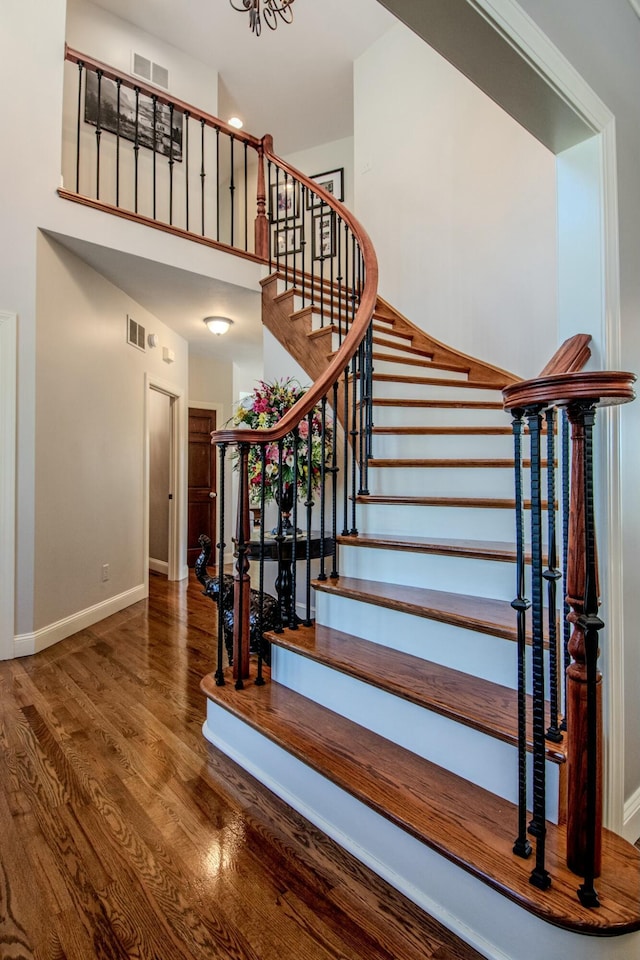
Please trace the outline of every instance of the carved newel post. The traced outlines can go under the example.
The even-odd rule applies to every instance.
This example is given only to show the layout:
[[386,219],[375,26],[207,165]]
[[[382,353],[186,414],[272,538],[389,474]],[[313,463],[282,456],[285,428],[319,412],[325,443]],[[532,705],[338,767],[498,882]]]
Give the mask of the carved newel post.
[[264,161],[264,150],[273,150],[273,142],[270,135],[265,135],[258,150],[257,187],[257,213],[255,223],[255,254],[267,261],[269,254],[269,237],[268,232],[269,228],[266,213],[266,191]]
[[572,430],[571,499],[569,531],[567,582],[567,601],[570,611],[567,617],[573,628],[568,647],[572,660],[567,670],[566,707],[568,732],[567,864],[577,875],[599,877],[601,863],[602,801],[602,675],[597,667],[598,649],[598,631],[604,626],[598,616],[599,588],[593,505],[592,427],[595,417],[594,403],[585,401],[568,405],[567,411]]
[[236,681],[236,688],[242,689],[243,685],[242,680],[249,677],[250,617],[250,608],[249,545],[251,530],[249,504],[248,471],[249,444],[240,442],[238,450],[239,481],[238,486],[238,506],[234,555],[236,562],[234,580],[234,620],[233,643],[233,676]]

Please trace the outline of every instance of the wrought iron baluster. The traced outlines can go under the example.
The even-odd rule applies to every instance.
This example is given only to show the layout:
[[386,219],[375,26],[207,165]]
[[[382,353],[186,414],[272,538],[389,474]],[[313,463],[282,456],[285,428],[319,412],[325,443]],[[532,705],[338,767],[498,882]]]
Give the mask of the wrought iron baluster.
[[306,491],[307,495],[305,503],[306,511],[306,613],[305,626],[310,626],[312,622],[311,615],[311,566],[312,510],[314,505],[313,494],[312,451],[312,443],[314,412],[312,409],[307,415],[307,480]]
[[351,498],[352,502],[350,535],[357,535],[358,531],[356,521],[357,461],[358,428],[357,421],[357,416],[358,362],[359,353],[357,351],[352,360],[351,386],[352,390],[351,413],[351,428],[350,432],[351,446]]
[[337,558],[337,550],[336,546],[337,540],[338,476],[338,462],[337,439],[339,391],[339,383],[337,379],[333,386],[332,421],[332,451],[331,458],[332,494],[332,522],[331,526],[333,549],[332,569],[329,576],[336,579],[338,575]]
[[100,172],[101,142],[102,128],[101,124],[102,120],[101,114],[102,110],[102,83],[103,71],[97,68],[96,73],[98,86],[97,89],[97,108],[96,129],[95,133],[96,141],[96,199],[100,200]]
[[174,105],[172,102],[169,106],[170,123],[169,142],[169,157],[168,161],[169,175],[169,224],[173,225],[173,177],[175,161],[173,154],[174,148],[173,137],[174,129],[173,125]]
[[568,593],[567,579],[568,567],[569,522],[570,506],[570,458],[569,423],[566,409],[562,409],[562,507],[563,537],[563,670],[564,716],[561,725],[562,730],[567,731],[567,670],[570,664],[569,643],[571,632],[571,627],[568,617],[570,609],[567,599]]
[[218,500],[219,514],[218,518],[219,530],[219,540],[217,544],[218,554],[218,619],[217,642],[217,667],[215,675],[215,681],[218,686],[225,685],[223,660],[224,640],[224,553],[226,545],[224,537],[225,533],[225,466],[227,443],[218,443],[219,461],[219,495]]
[[547,889],[551,881],[545,865],[546,827],[546,788],[545,697],[542,566],[542,520],[540,439],[542,418],[539,407],[531,407],[527,411],[531,448],[531,524],[532,616],[533,742],[533,817],[529,830],[536,838],[536,862],[529,881],[541,889]]
[[189,194],[190,174],[189,146],[190,118],[190,112],[185,110],[184,115],[185,137],[185,156],[184,160],[185,164],[184,172],[185,178],[185,229],[189,231],[190,213],[190,198]]
[[216,126],[215,128],[216,144],[216,240],[220,242],[220,128]]
[[233,134],[230,137],[230,183],[229,187],[230,197],[230,245],[233,246],[235,238],[235,189],[236,191],[235,183],[234,156],[235,138]]
[[78,93],[77,108],[76,131],[76,170],[75,187],[76,193],[80,193],[80,164],[81,142],[81,124],[82,102],[82,81],[84,69],[84,62],[79,60],[77,64],[78,70]]
[[157,213],[157,140],[157,96],[152,96],[153,112],[153,158],[152,177],[153,187],[153,218],[156,219]]
[[200,119],[201,133],[201,167],[200,171],[201,191],[201,230],[202,236],[205,236],[205,181],[206,177],[205,162],[205,139],[204,135],[205,129],[205,123],[204,119]]
[[268,184],[267,188],[268,194],[268,205],[269,237],[269,269],[271,273],[273,270],[273,231],[271,224],[274,219],[273,208],[272,185],[272,164],[271,160],[268,160],[267,169],[267,180]]
[[248,241],[248,145],[246,141],[244,143],[244,229],[245,239],[244,248],[247,252],[249,248]]
[[358,439],[359,459],[359,470],[360,482],[358,491],[358,495],[362,495],[365,493],[364,480],[365,446],[365,407],[366,397],[365,374],[364,351],[364,341],[361,341],[357,351],[358,360],[359,392],[360,396],[359,413],[359,435]]
[[338,335],[339,345],[341,345],[343,337],[342,314],[342,258],[341,254],[342,236],[341,225],[342,227],[342,218],[338,216],[336,228],[336,251],[338,271],[336,279],[338,300],[337,306],[338,316]]
[[139,173],[139,152],[140,148],[139,137],[139,102],[140,90],[138,86],[134,87],[135,97],[135,119],[134,148],[134,212],[138,213],[138,195]]
[[290,436],[293,446],[293,489],[292,518],[293,528],[291,534],[292,539],[291,546],[291,605],[289,613],[289,628],[293,630],[298,629],[296,609],[297,583],[297,560],[298,540],[297,536],[298,492],[299,457],[299,427],[295,427]]
[[248,487],[249,478],[248,473],[249,443],[239,443],[239,454],[238,507],[235,543],[236,568],[234,586],[234,658],[233,670],[236,680],[235,687],[238,691],[244,688],[243,680],[249,676],[249,645],[250,579],[249,575],[250,563],[250,548],[248,542],[250,538]]
[[326,417],[327,397],[323,396],[321,403],[320,421],[321,437],[320,493],[320,568],[318,579],[322,581],[327,579],[325,571],[325,518],[326,496],[326,469],[327,447],[327,428]]
[[343,485],[344,517],[342,536],[349,535],[348,512],[349,444],[348,426],[349,424],[349,367],[348,364],[344,371],[343,390]]
[[120,126],[121,104],[121,90],[122,82],[120,78],[116,78],[116,88],[117,92],[116,99],[116,109],[117,113],[116,122],[116,194],[115,198],[117,207],[119,206],[120,188]]
[[284,487],[282,474],[283,468],[283,452],[284,442],[282,438],[278,442],[278,451],[277,502],[278,506],[277,521],[274,538],[276,543],[277,566],[278,572],[276,582],[276,587],[278,598],[278,623],[273,632],[282,633],[286,621],[283,613],[284,577],[284,559],[283,544],[285,539],[283,529],[283,513],[282,508]]
[[514,442],[515,518],[516,544],[516,597],[511,604],[517,615],[517,662],[518,684],[517,691],[518,719],[518,834],[512,851],[519,856],[525,858],[531,854],[531,846],[527,838],[527,744],[526,729],[527,725],[526,670],[526,610],[531,606],[525,595],[525,564],[522,465],[522,444],[523,410],[513,410],[512,430]]
[[263,442],[260,447],[261,461],[260,506],[260,520],[259,581],[259,611],[257,644],[258,648],[258,656],[256,685],[261,686],[265,684],[263,673],[264,621],[264,575],[265,553],[265,511],[266,489],[266,469],[267,463],[266,446]]
[[559,677],[557,615],[557,582],[563,575],[557,567],[556,522],[555,454],[556,407],[547,408],[545,415],[547,434],[547,482],[548,564],[542,575],[547,582],[548,622],[550,723],[546,733],[547,739],[553,742],[561,742],[563,738],[559,723],[558,683]]

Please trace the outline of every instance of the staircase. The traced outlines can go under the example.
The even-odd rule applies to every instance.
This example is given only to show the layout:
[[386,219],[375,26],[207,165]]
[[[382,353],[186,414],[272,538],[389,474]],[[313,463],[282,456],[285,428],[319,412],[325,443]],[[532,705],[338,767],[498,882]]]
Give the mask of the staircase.
[[[338,535],[339,577],[314,580],[315,623],[271,633],[272,665],[266,686],[247,685],[241,693],[208,677],[202,683],[209,702],[204,734],[319,826],[487,956],[527,960],[539,956],[542,937],[548,957],[631,957],[639,947],[640,911],[637,850],[605,830],[603,876],[597,881],[602,907],[593,911],[576,901],[577,878],[564,864],[566,804],[566,749],[564,743],[546,742],[548,869],[554,879],[548,892],[530,884],[531,863],[512,854],[517,828],[517,717],[516,620],[511,603],[516,591],[512,440],[500,390],[517,379],[438,344],[379,299],[373,316],[373,447],[366,492],[357,493],[357,531]],[[336,324],[319,325],[319,308],[302,304],[302,291],[292,287],[280,293],[277,273],[263,283],[264,322],[315,379],[340,345]]]

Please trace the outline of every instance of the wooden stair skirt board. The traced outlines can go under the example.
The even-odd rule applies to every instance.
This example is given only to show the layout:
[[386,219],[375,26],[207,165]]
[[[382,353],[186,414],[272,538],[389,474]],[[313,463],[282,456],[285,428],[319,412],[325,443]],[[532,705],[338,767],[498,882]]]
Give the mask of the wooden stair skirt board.
[[512,855],[516,814],[514,806],[385,740],[273,681],[260,688],[248,680],[244,691],[236,691],[230,676],[221,688],[210,674],[201,683],[208,700],[204,737],[381,876],[491,960],[538,960],[541,956],[566,960],[627,960],[640,955],[640,852],[609,832],[604,833],[603,874],[597,884],[602,906],[597,910],[582,908],[575,894],[580,880],[563,865],[563,828],[550,825],[547,840],[548,866],[553,879],[549,891],[539,891],[528,882],[532,864]]

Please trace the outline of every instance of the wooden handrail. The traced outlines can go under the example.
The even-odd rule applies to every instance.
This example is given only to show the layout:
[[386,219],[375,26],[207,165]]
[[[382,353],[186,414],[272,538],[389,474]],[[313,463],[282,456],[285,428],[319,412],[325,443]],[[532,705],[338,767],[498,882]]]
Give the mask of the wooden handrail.
[[532,406],[558,405],[563,406],[581,400],[592,400],[599,405],[610,405],[631,402],[635,397],[633,386],[637,377],[632,373],[619,371],[582,371],[542,377],[510,385],[502,391],[505,409],[510,410],[518,408],[525,409]]
[[563,343],[543,369],[538,376],[543,377],[572,372],[576,372],[582,369],[592,354],[589,347],[591,336],[587,334],[576,334]]
[[142,80],[119,71],[112,67],[98,60],[65,45],[65,59],[77,64],[81,64],[87,69],[94,71],[100,71],[105,78],[116,81],[120,80],[124,84],[151,98],[155,98],[158,103],[174,107],[198,121],[204,121],[206,125],[216,128],[237,140],[246,143],[258,151],[262,145],[260,139],[230,126],[218,118],[186,102],[167,94],[163,94],[159,88],[145,84]]
[[376,303],[378,279],[378,262],[371,240],[363,227],[341,202],[313,181],[274,154],[272,136],[264,135],[262,143],[265,158],[274,162],[287,174],[300,182],[309,190],[322,197],[323,203],[332,208],[348,226],[359,243],[365,266],[365,281],[359,305],[346,337],[325,371],[315,382],[300,400],[295,403],[274,427],[259,430],[237,429],[215,431],[212,435],[212,443],[260,443],[277,442],[293,430],[307,413],[325,396],[344,371],[357,350],[367,331]]

